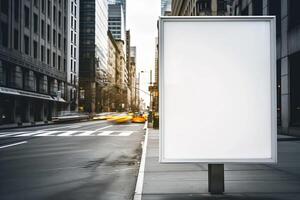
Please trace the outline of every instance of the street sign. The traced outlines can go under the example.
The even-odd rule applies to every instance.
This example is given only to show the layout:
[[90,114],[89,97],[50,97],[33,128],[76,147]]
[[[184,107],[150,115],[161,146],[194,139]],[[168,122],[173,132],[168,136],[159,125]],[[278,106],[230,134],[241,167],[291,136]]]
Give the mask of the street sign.
[[251,163],[275,163],[277,158],[276,91],[276,50],[275,17],[271,16],[239,17],[160,17],[160,23],[159,48],[160,60],[160,162],[166,163],[179,162],[234,163],[238,162]]

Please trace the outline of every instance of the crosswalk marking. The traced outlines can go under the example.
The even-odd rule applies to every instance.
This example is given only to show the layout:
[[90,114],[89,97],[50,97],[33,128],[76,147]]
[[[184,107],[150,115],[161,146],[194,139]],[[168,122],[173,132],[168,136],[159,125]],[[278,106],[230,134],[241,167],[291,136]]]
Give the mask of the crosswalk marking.
[[101,133],[97,135],[99,136],[107,136],[114,132],[115,131],[104,131]]
[[23,133],[25,134],[17,135],[12,136],[14,137],[23,137],[36,135],[44,132],[42,131],[34,131],[36,132]]
[[75,133],[79,131],[66,131],[66,132],[56,135],[57,136],[71,136]]
[[3,137],[45,137],[50,136],[48,137],[61,136],[108,136],[119,136],[121,137],[128,136],[137,131],[117,131],[119,130],[111,131],[99,131],[95,130],[89,131],[85,130],[67,131],[61,131],[63,130],[57,131],[59,130],[55,131],[41,130],[40,131],[36,131],[30,132],[31,131],[13,132],[6,132],[0,133],[0,138]]
[[83,131],[85,132],[75,135],[78,136],[89,136],[96,132],[97,131]]
[[6,137],[16,135],[22,133],[26,133],[24,132],[17,132],[13,133],[1,133],[0,137]]
[[130,131],[124,131],[126,132],[122,132],[117,136],[128,136],[132,134],[134,132]]
[[58,131],[47,131],[49,132],[45,132],[40,134],[34,135],[37,136],[52,136],[50,135],[60,132]]

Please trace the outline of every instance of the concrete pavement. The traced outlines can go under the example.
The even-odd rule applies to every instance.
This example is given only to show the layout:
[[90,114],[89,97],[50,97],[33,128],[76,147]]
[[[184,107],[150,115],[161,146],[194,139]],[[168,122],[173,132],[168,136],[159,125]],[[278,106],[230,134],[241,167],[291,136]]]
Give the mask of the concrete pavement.
[[300,200],[300,138],[278,135],[278,165],[250,164],[225,164],[225,191],[224,195],[210,195],[208,192],[208,177],[207,164],[160,164],[158,161],[159,150],[158,143],[158,130],[149,129],[147,150],[142,191],[142,200],[167,200],[186,199],[190,200],[199,199],[231,199],[236,200],[240,199],[271,200]]

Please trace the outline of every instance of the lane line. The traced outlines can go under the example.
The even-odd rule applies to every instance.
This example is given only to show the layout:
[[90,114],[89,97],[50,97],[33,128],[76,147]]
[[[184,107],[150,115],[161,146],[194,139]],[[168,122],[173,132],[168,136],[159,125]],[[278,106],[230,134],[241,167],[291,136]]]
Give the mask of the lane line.
[[130,131],[126,131],[122,132],[119,134],[117,135],[120,136],[129,136],[134,132]]
[[[146,128],[146,130],[145,138],[143,146],[141,162],[138,175],[135,191],[134,198],[134,200],[141,200],[142,198],[143,187],[144,177],[145,168],[146,156],[147,147],[148,139],[148,128]],[[145,127],[147,127],[147,123],[149,122],[146,122],[145,125]]]
[[99,128],[94,131],[97,131],[109,128],[110,127],[112,127],[112,125],[110,125],[100,128]]
[[0,146],[0,150],[1,149],[14,146],[27,143],[27,141],[23,141],[21,142],[15,143],[3,146]]
[[66,131],[66,132],[56,135],[57,136],[73,136],[71,135],[75,133],[79,131]]
[[115,131],[104,131],[99,134],[96,135],[98,136],[107,136],[114,132]]

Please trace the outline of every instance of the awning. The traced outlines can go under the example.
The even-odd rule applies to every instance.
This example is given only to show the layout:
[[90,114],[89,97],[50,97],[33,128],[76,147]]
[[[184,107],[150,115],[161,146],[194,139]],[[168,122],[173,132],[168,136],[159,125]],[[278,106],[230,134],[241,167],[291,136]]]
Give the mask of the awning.
[[11,88],[1,87],[0,88],[0,93],[5,94],[20,96],[22,96],[26,97],[42,99],[52,101],[66,102],[63,98],[51,97],[53,96],[38,93],[32,92],[21,90]]

